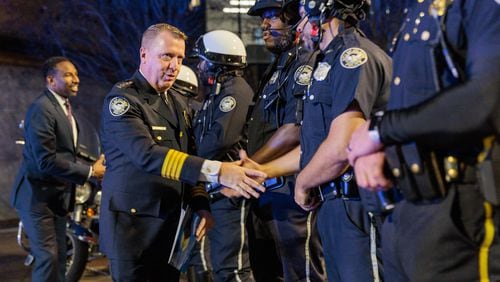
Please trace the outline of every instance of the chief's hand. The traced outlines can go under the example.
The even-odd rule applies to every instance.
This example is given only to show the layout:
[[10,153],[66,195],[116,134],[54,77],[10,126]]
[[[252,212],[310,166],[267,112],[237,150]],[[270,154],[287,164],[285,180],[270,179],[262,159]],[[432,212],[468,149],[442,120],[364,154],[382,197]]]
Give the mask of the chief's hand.
[[222,185],[235,190],[239,193],[245,198],[249,198],[252,196],[256,198],[260,196],[256,190],[263,192],[265,191],[265,187],[260,184],[260,182],[254,179],[263,179],[267,176],[265,173],[252,169],[241,167],[241,161],[231,163],[227,162],[222,162],[219,175],[219,183]]
[[200,218],[200,222],[198,226],[195,234],[196,236],[196,240],[199,241],[203,238],[208,230],[212,228],[215,223],[215,222],[210,212],[205,210],[198,210],[197,213]]
[[237,198],[242,197],[242,194],[233,189],[228,188],[226,187],[222,187],[220,191],[221,194],[228,198]]
[[384,174],[384,169],[385,153],[381,151],[369,155],[358,157],[356,160],[354,166],[356,181],[359,187],[361,187],[371,191],[380,190],[380,189],[385,190],[393,186],[391,180],[387,178]]
[[106,170],[106,168],[104,164],[105,162],[105,158],[104,154],[101,154],[99,158],[92,166],[92,171],[93,169],[92,176],[100,180],[103,178]]
[[355,162],[358,157],[366,155],[377,152],[383,148],[383,144],[380,142],[374,141],[370,136],[368,132],[370,121],[368,120],[356,129],[352,135],[348,148],[347,149],[349,162],[353,167]]

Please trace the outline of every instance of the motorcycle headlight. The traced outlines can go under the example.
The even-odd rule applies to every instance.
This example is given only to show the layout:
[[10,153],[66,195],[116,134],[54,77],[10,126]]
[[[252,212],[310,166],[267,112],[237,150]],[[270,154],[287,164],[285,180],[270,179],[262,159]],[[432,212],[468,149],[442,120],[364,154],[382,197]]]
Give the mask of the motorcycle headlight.
[[101,204],[102,191],[98,191],[95,196],[94,199],[94,203],[95,205],[100,206]]
[[82,204],[86,202],[89,198],[92,192],[92,188],[90,183],[87,182],[82,185],[77,185],[76,187],[75,196],[75,200],[76,204]]

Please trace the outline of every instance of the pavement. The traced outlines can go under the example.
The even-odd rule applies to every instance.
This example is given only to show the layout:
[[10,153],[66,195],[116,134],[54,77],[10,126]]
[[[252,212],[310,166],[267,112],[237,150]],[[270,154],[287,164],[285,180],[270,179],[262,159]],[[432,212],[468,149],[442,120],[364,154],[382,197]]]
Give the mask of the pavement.
[[[5,228],[0,230],[0,280],[3,282],[26,282],[31,281],[31,267],[23,265],[27,254],[16,242],[17,228]],[[88,263],[85,271],[80,281],[86,282],[113,281],[109,275],[108,262],[106,258],[102,257],[93,260]]]

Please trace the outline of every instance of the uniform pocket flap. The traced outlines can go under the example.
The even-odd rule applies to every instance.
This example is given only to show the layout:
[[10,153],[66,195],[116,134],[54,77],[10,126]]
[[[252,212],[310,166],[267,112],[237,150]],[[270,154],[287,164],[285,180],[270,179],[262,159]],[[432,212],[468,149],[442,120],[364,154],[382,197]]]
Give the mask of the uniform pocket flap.
[[111,197],[109,209],[112,211],[124,212],[133,215],[141,215],[157,217],[159,216],[161,201],[160,199],[156,199],[139,194],[135,194],[120,192],[114,192]]

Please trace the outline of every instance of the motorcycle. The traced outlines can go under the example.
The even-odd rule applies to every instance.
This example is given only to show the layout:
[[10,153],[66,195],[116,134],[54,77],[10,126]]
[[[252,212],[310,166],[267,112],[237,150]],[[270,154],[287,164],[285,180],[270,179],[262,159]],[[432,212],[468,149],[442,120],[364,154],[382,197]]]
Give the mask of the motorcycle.
[[[86,268],[88,262],[97,258],[105,256],[99,250],[98,242],[99,236],[99,212],[101,201],[101,187],[98,181],[89,180],[82,185],[76,185],[75,190],[75,202],[73,210],[68,217],[66,232],[66,268],[65,279],[70,282],[79,280]],[[79,120],[80,135],[79,136],[79,146],[77,156],[78,162],[89,164],[95,163],[100,154],[100,142],[96,131],[90,122],[84,119]],[[27,267],[32,264],[35,258],[30,254],[29,239],[24,231],[22,222],[20,221],[18,226],[17,241],[18,245],[28,253],[24,263]],[[24,145],[24,138],[16,139],[16,144]],[[22,120],[18,127],[21,129],[25,126]]]

